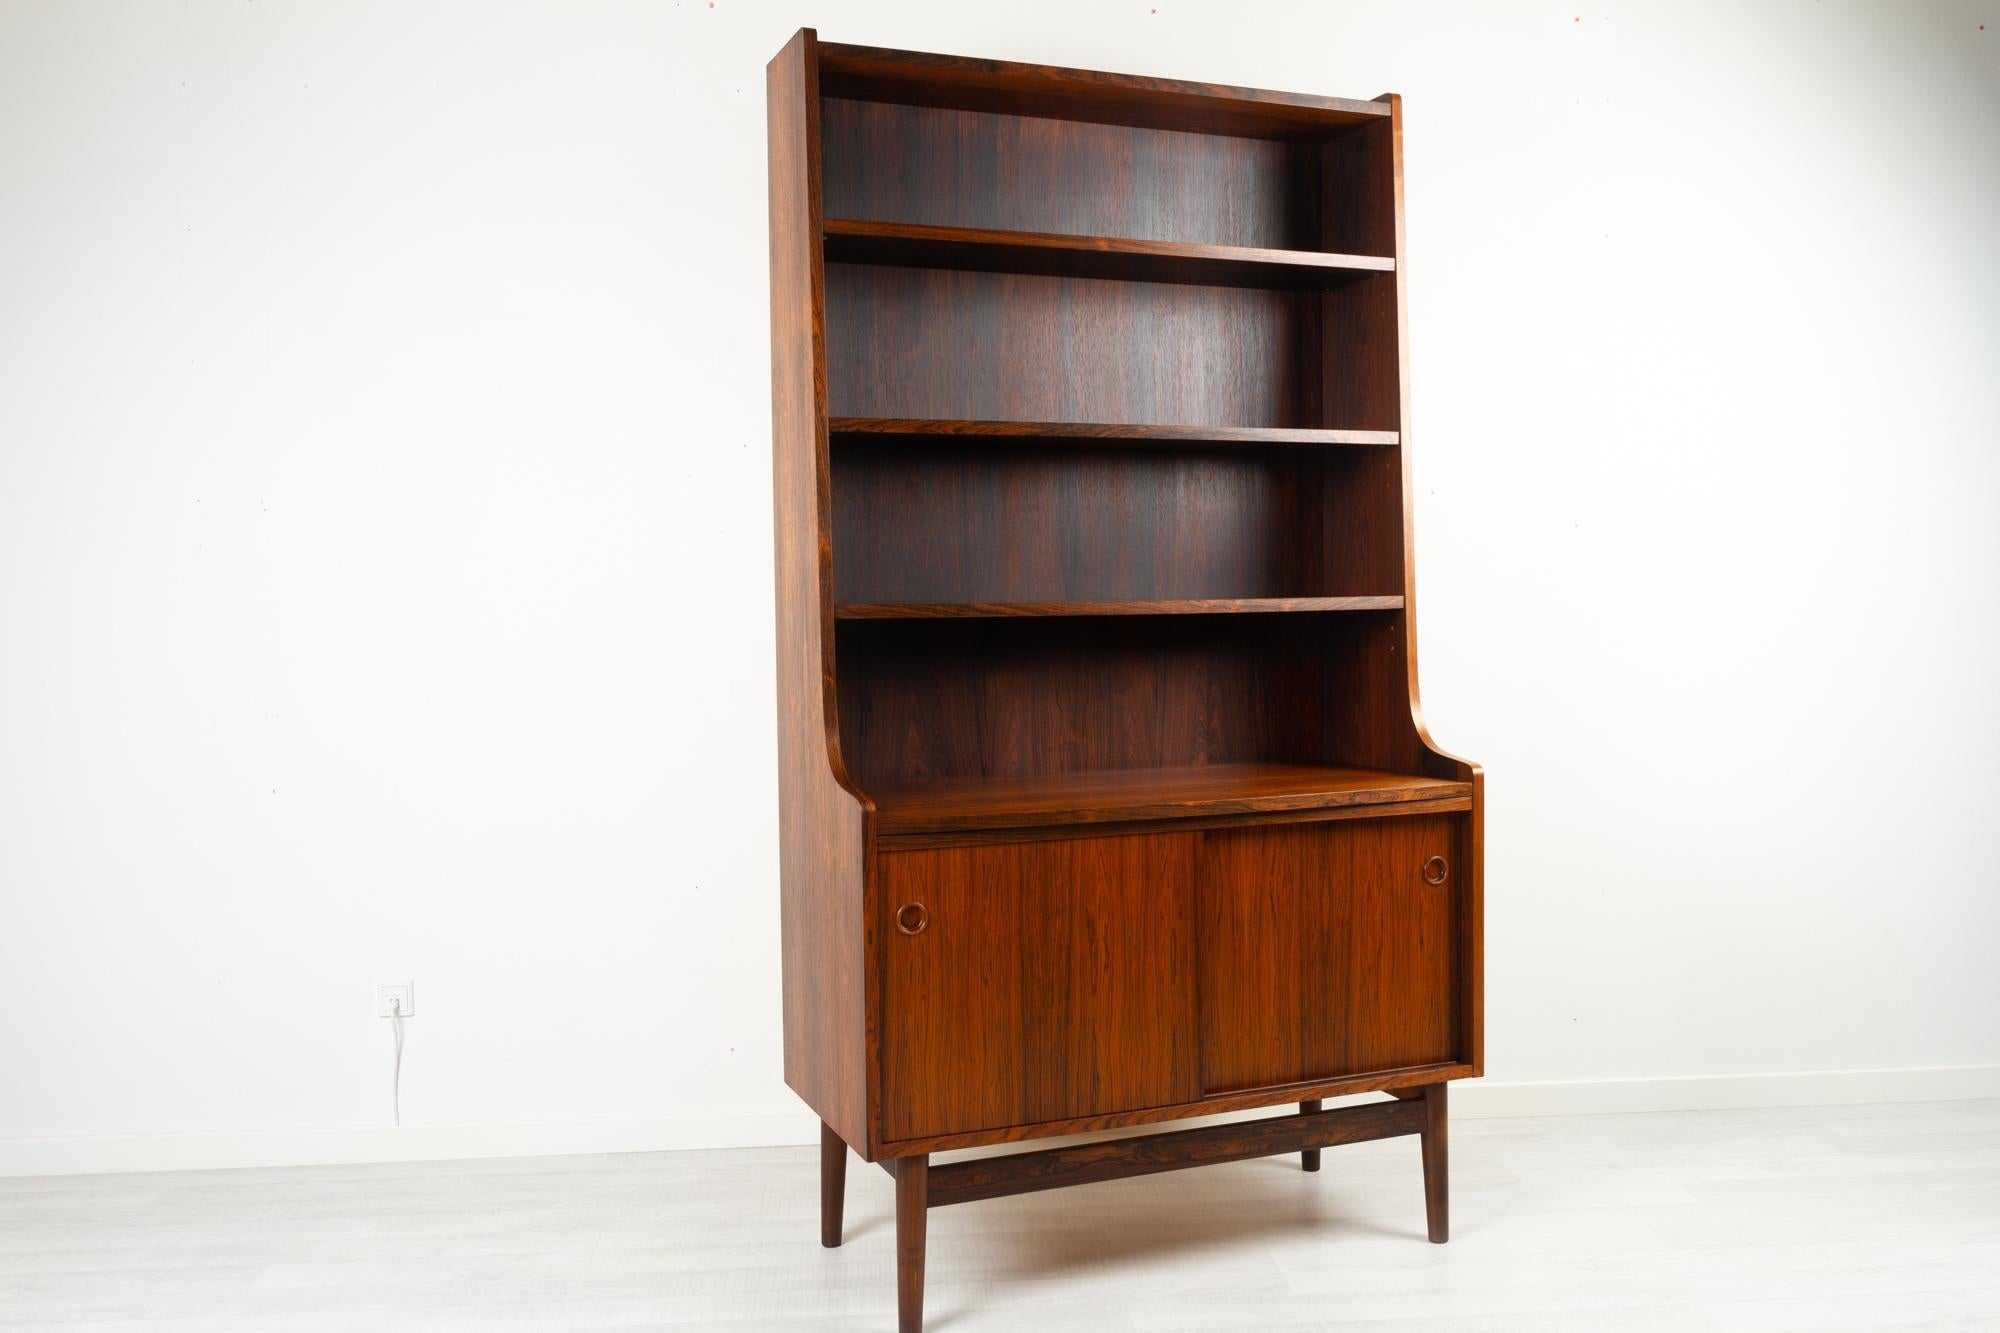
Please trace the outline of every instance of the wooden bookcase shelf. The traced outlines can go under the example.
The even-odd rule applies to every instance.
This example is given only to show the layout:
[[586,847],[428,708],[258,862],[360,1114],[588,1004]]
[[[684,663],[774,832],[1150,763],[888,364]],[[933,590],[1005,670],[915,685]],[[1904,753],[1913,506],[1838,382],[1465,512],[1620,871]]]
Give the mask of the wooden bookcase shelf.
[[1332,810],[1393,814],[1417,802],[1432,810],[1469,810],[1472,788],[1467,782],[1325,765],[1247,763],[1104,771],[1023,778],[990,778],[880,784],[872,788],[881,835],[928,834],[1186,819],[1214,819],[1237,815]]
[[819,94],[828,99],[851,99],[997,112],[1018,116],[1219,135],[1318,142],[1336,131],[1388,121],[1392,108],[1382,100],[1366,101],[994,61],[925,55],[894,49],[827,43],[817,45]]
[[825,224],[826,256],[829,261],[1222,286],[1311,289],[1328,288],[1394,271],[1394,258],[1239,246],[1206,245],[1105,236],[1088,236],[910,224],[852,219],[828,219]]
[[[785,1077],[822,1119],[822,1242],[837,1246],[849,1149],[896,1178],[900,1328],[920,1329],[926,1210],[951,1203],[1286,1151],[1314,1170],[1323,1147],[1406,1133],[1421,1139],[1428,1233],[1446,1238],[1446,1087],[1481,1071],[1483,777],[1434,745],[1418,718],[1410,568],[1400,105],[820,43],[808,29],[768,69]],[[1261,1121],[939,1165],[930,1153],[1279,1104],[1289,1113]],[[1372,1090],[1399,1100],[1326,1111],[1322,1099]]]
[[1405,601],[1400,595],[1324,597],[1163,599],[1122,601],[915,603],[840,603],[835,606],[835,618],[847,620],[1178,615],[1205,615],[1303,612],[1402,610]]
[[1265,428],[1240,426],[960,420],[834,417],[828,423],[832,436],[857,436],[913,442],[947,442],[954,441],[1034,443],[1056,441],[1076,441],[1108,445],[1127,443],[1135,445],[1196,446],[1228,444],[1321,447],[1346,446],[1396,446],[1399,439],[1397,432],[1307,428]]

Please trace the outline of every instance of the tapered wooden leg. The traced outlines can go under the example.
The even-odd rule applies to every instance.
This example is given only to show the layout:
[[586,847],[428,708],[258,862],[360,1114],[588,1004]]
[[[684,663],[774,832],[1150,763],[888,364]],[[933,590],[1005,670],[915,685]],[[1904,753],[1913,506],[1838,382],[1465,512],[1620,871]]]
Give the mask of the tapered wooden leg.
[[897,1257],[899,1333],[921,1333],[927,1227],[929,1162],[927,1154],[895,1159]]
[[[1321,1162],[1321,1149],[1314,1148],[1301,1150],[1302,1170],[1309,1172],[1316,1172],[1320,1170]],[[1299,1102],[1300,1113],[1316,1113],[1322,1110],[1322,1101],[1318,1099]]]
[[823,1247],[834,1248],[842,1244],[843,1232],[844,1194],[848,1151],[847,1144],[823,1121],[821,1140],[821,1238]]
[[1425,1085],[1423,1092],[1425,1120],[1420,1136],[1429,1241],[1441,1244],[1448,1240],[1449,1226],[1448,1189],[1447,1083]]

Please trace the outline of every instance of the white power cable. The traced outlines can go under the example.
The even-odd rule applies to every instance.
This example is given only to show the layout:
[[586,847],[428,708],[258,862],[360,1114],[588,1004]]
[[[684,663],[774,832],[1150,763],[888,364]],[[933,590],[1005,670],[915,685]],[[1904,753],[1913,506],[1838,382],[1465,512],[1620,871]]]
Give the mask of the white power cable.
[[401,998],[392,999],[392,1023],[395,1055],[392,1082],[392,1104],[395,1124],[400,1127],[400,1073],[404,1044],[404,1033]]

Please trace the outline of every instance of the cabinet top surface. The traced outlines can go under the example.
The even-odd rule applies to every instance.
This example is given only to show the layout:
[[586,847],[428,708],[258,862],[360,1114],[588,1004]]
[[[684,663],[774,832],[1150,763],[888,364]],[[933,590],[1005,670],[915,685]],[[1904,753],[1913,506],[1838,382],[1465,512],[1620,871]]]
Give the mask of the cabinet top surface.
[[1021,778],[951,779],[920,783],[871,783],[882,833],[910,833],[1102,823],[1261,812],[1277,812],[1413,802],[1470,801],[1471,783],[1336,766],[1270,763],[1232,763],[1177,767],[1124,769]]

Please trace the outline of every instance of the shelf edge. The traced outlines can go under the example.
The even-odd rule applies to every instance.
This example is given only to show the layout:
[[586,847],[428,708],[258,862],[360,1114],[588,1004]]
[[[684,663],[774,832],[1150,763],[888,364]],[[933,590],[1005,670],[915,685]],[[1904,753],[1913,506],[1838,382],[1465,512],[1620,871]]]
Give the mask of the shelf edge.
[[898,815],[891,807],[878,811],[878,835],[890,846],[943,846],[955,841],[1012,841],[1126,832],[1140,826],[1149,829],[1223,827],[1259,823],[1311,822],[1312,815],[1329,819],[1384,818],[1418,814],[1463,812],[1471,808],[1470,784],[1448,783],[1418,794],[1388,795],[1371,792],[1297,793],[1283,796],[1140,802],[1111,811],[1050,809],[1002,814],[975,814],[955,817]]
[[1341,446],[1394,447],[1400,445],[1400,432],[1315,428],[1211,426],[1191,425],[829,416],[829,434],[869,437],[884,440],[965,440],[1002,442],[1073,441],[1113,444],[1258,444],[1315,447]]
[[1402,610],[1405,602],[1401,595],[1359,595],[1355,596],[1283,598],[1118,600],[1066,602],[871,603],[836,603],[836,620],[921,620],[1030,618],[1156,615],[1271,614]]
[[841,217],[823,223],[826,257],[829,262],[1051,275],[1078,278],[1304,290],[1317,290],[1395,273],[1396,260],[1388,256],[1183,242],[1115,236],[957,227]]

